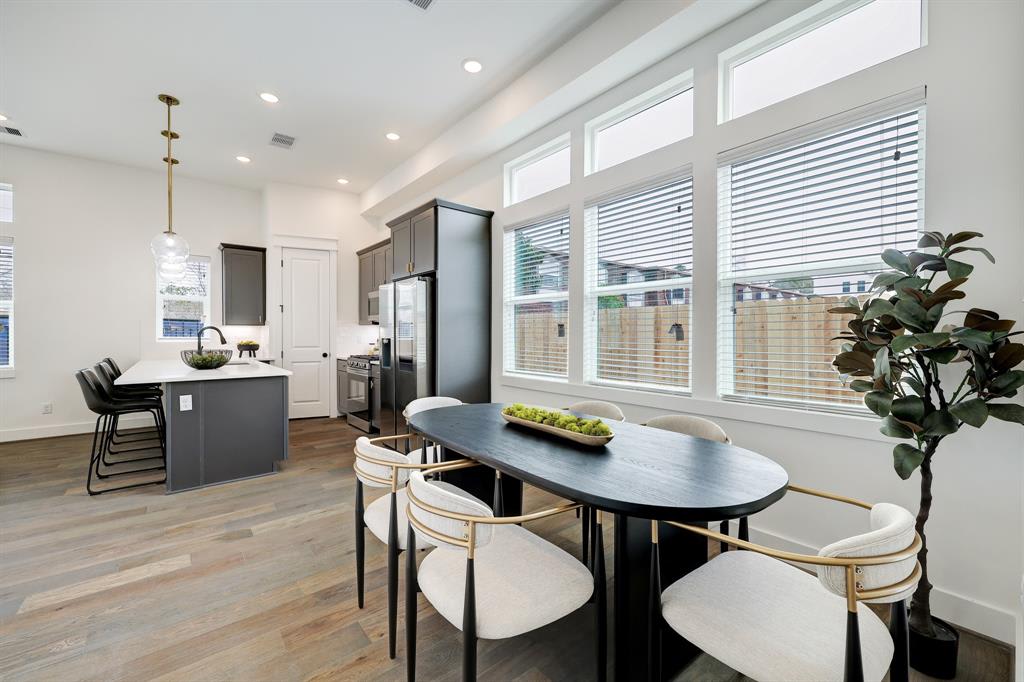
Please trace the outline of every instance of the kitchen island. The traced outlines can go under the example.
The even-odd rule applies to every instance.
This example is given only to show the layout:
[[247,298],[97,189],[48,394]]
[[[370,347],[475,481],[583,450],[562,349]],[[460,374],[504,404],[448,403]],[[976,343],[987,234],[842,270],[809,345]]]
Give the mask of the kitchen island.
[[177,360],[146,360],[138,362],[116,379],[115,386],[162,384],[166,420],[167,492],[178,492],[226,482],[274,473],[278,462],[288,457],[288,379],[290,371],[253,360],[235,361],[217,369],[196,370]]

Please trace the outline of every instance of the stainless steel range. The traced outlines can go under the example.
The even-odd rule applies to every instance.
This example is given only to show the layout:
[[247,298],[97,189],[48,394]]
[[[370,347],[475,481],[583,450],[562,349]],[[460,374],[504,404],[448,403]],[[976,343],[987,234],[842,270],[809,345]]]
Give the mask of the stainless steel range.
[[363,355],[355,355],[347,357],[345,378],[346,386],[343,392],[347,422],[356,428],[369,433],[377,430],[380,400],[377,388],[379,383],[380,373],[379,356]]

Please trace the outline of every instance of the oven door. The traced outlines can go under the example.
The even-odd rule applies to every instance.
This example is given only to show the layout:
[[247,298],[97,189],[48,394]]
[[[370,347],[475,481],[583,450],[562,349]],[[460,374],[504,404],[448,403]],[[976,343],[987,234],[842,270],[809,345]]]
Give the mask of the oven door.
[[368,292],[367,299],[368,318],[371,323],[379,324],[380,320],[379,305],[379,291],[375,291]]
[[348,422],[355,427],[367,432],[371,430],[370,398],[370,377],[367,371],[350,367],[346,375],[345,399]]

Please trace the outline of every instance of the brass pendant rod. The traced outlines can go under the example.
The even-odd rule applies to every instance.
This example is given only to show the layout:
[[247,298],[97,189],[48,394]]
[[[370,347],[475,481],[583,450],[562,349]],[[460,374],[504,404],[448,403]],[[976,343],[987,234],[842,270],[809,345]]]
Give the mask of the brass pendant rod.
[[167,107],[167,188],[168,214],[168,225],[167,234],[173,234],[173,180],[172,171],[173,167],[172,144],[171,109],[171,101],[167,100]]

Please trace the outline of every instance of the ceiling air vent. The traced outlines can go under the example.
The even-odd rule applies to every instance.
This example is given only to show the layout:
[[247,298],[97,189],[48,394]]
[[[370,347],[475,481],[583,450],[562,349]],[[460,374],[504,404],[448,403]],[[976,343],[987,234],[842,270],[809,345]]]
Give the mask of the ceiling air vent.
[[286,149],[290,149],[293,145],[295,141],[294,137],[280,133],[274,133],[269,144],[278,147]]
[[408,0],[409,3],[422,10],[427,10],[432,4],[433,0]]
[[4,126],[0,126],[0,133],[2,133],[20,137],[22,134],[20,130],[13,128]]

